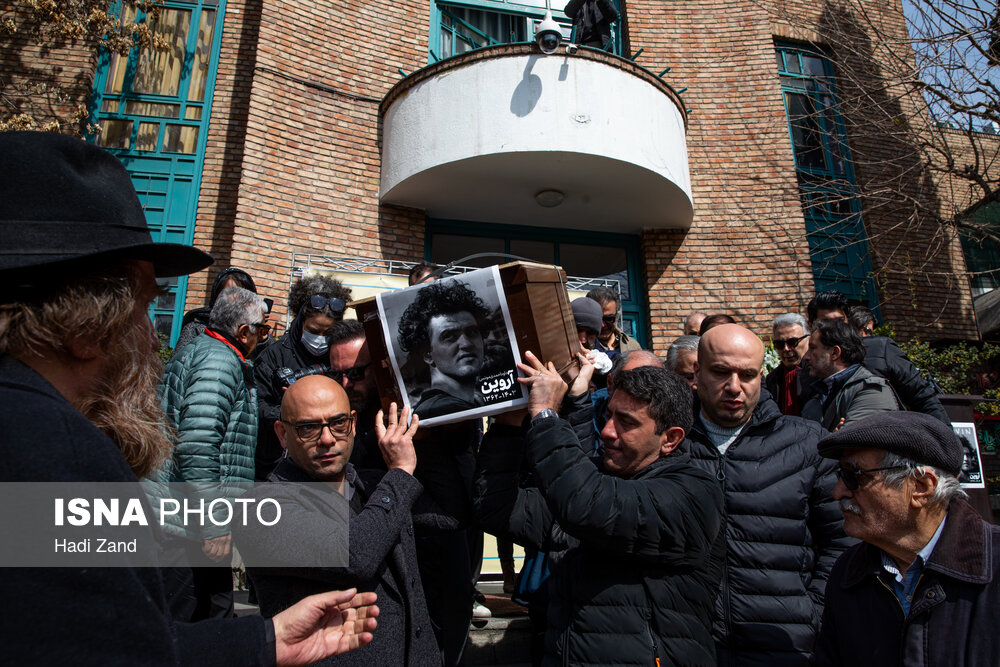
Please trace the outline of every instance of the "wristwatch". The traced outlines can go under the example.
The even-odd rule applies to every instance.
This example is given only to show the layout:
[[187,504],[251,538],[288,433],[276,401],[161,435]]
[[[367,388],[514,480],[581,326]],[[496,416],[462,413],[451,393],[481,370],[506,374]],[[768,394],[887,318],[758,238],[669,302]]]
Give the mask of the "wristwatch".
[[545,408],[535,415],[531,420],[531,425],[534,426],[539,422],[546,419],[554,418],[558,418],[557,412],[549,408]]

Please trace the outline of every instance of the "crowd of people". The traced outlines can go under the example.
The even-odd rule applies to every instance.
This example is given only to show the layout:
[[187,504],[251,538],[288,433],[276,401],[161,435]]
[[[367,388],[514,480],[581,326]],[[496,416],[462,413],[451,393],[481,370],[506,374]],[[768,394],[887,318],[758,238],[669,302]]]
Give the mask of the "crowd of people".
[[[874,335],[872,312],[832,290],[814,295],[805,313],[777,313],[769,337],[781,364],[764,375],[765,341],[727,313],[691,313],[663,359],[621,330],[621,301],[615,290],[599,288],[571,302],[580,351],[571,378],[528,349],[516,363],[528,405],[491,416],[427,428],[419,419],[483,404],[473,381],[490,356],[488,312],[433,265],[417,264],[409,277],[429,295],[405,315],[408,345],[430,365],[430,379],[414,409],[380,401],[374,356],[363,326],[350,316],[351,291],[332,277],[305,276],[287,294],[291,324],[281,338],[272,341],[270,309],[247,272],[231,267],[218,273],[208,306],[190,313],[173,356],[160,372],[148,306],[159,293],[156,279],[204,270],[212,258],[192,247],[153,243],[127,173],[117,159],[89,144],[55,134],[0,133],[0,275],[0,423],[8,435],[0,482],[142,481],[149,496],[169,494],[172,482],[255,485],[248,497],[278,502],[285,518],[277,529],[165,522],[159,539],[164,567],[10,569],[1,584],[10,664],[200,664],[458,665],[481,599],[475,589],[485,530],[499,538],[508,592],[515,590],[509,545],[521,544],[529,556],[516,588],[532,614],[532,662],[545,665],[1000,665],[1000,645],[990,633],[1000,605],[1000,530],[981,519],[961,488],[962,448],[935,390],[891,339]],[[260,615],[235,618],[230,567],[235,552],[243,555]],[[279,562],[291,547],[341,555],[341,565],[254,567],[254,557]]]

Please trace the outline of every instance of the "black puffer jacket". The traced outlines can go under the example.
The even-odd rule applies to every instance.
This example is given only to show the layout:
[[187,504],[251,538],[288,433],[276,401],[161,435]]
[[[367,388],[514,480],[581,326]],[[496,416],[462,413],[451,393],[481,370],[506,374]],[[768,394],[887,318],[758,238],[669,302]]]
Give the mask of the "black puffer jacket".
[[[723,456],[708,437],[698,416],[686,445],[694,463],[716,478],[725,498],[726,557],[713,632],[716,639],[720,665],[766,665],[770,667],[808,664],[821,618],[825,584],[835,559],[855,541],[844,536],[841,513],[831,494],[835,483],[835,462],[818,456],[817,441],[826,433],[819,424],[796,417],[782,415],[768,394],[763,392],[749,422]],[[695,415],[700,413],[700,404],[695,400]]]
[[569,423],[550,417],[527,430],[527,452],[539,488],[518,488],[523,432],[518,428],[496,424],[484,437],[479,454],[475,493],[476,513],[487,531],[539,549],[561,554],[552,558],[544,664],[598,665],[681,665],[716,665],[710,631],[714,595],[717,590],[724,547],[719,530],[722,497],[712,478],[690,464],[687,455],[679,452],[656,461],[629,480],[602,474],[583,453]]
[[265,480],[281,459],[284,451],[274,431],[274,424],[280,417],[280,408],[284,385],[277,375],[278,370],[286,367],[295,370],[314,364],[329,365],[329,355],[313,356],[301,342],[304,319],[301,312],[293,321],[286,334],[267,348],[255,362],[255,380],[257,391],[259,416],[258,439],[255,457],[255,478],[259,481]]
[[924,378],[906,355],[891,338],[880,336],[862,338],[866,352],[864,366],[874,373],[888,380],[903,404],[909,409],[931,415],[950,426],[951,422],[937,395],[934,385]]

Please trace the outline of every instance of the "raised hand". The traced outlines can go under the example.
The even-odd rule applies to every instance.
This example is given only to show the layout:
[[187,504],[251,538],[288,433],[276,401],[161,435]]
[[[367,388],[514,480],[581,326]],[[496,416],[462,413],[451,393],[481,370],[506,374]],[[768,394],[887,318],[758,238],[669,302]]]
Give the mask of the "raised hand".
[[528,411],[533,417],[546,408],[558,411],[567,390],[568,386],[559,374],[551,361],[545,366],[531,351],[525,351],[525,357],[527,364],[518,362],[517,367],[527,376],[518,378],[518,381],[529,388],[529,400]]
[[418,427],[419,417],[414,413],[411,424],[407,427],[410,409],[405,405],[397,420],[397,407],[394,402],[389,405],[388,426],[383,425],[383,413],[380,409],[376,416],[376,433],[380,449],[388,468],[400,468],[412,475],[415,469],[417,462],[413,439]]
[[374,592],[358,593],[355,588],[344,591],[333,591],[308,597],[273,617],[276,645],[276,662],[279,667],[288,666],[308,665],[330,656],[342,654],[372,642],[372,632],[377,626],[376,618],[379,613]]
[[579,372],[569,389],[569,395],[576,396],[589,392],[590,384],[593,375],[595,371],[595,367],[592,361],[585,355],[578,352],[577,355],[581,365]]

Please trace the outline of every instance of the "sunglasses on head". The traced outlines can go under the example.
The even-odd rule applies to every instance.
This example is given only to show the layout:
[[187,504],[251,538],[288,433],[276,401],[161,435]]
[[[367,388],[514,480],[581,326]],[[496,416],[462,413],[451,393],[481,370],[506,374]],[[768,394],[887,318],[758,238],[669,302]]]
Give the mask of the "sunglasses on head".
[[310,296],[309,303],[310,307],[315,310],[323,310],[327,308],[334,313],[343,313],[346,307],[346,302],[342,299],[334,297],[326,297],[318,294]]
[[330,371],[326,374],[338,383],[342,382],[343,377],[347,377],[350,382],[357,382],[363,379],[367,369],[372,364],[370,363],[354,367],[341,371]]
[[786,347],[793,348],[799,344],[804,339],[808,338],[808,335],[804,335],[799,337],[792,337],[785,339],[773,339],[773,344],[775,349],[783,349]]
[[905,469],[909,466],[892,466],[867,469],[862,469],[846,466],[840,464],[836,472],[838,478],[842,480],[847,489],[853,491],[858,489],[860,485],[860,478],[867,474],[883,471]]

